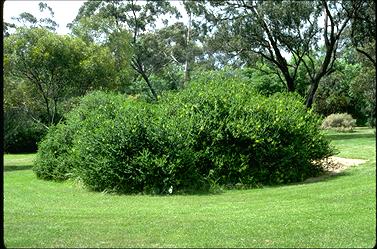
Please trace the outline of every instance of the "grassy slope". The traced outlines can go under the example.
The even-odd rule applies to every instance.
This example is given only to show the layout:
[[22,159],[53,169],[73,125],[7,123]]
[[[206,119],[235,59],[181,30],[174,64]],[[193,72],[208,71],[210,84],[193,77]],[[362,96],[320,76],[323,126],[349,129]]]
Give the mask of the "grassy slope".
[[[376,239],[376,219],[375,134],[371,130],[351,134],[345,139],[339,135],[333,134],[334,143],[340,150],[339,156],[369,159],[366,164],[348,170],[340,176],[331,177],[322,182],[248,190],[234,190],[215,195],[169,196],[122,196],[88,192],[72,182],[58,183],[37,180],[31,170],[15,171],[6,171],[4,177],[4,214],[5,242],[7,247],[281,247],[373,247]],[[360,133],[373,135],[359,137]],[[4,166],[8,165],[7,155]]]

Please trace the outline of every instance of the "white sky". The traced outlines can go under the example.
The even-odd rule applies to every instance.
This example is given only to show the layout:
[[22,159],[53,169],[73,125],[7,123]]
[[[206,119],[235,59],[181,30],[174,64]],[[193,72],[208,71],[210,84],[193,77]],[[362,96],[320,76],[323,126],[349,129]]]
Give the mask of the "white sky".
[[[59,26],[56,31],[57,33],[62,34],[69,34],[69,29],[65,27],[68,23],[72,22],[78,13],[79,8],[87,1],[83,0],[61,0],[57,1],[51,0],[47,1],[37,0],[7,0],[4,3],[3,16],[4,22],[11,22],[15,23],[16,21],[11,19],[11,17],[18,17],[22,12],[27,12],[35,16],[37,19],[42,18],[47,16],[48,14],[43,15],[39,10],[38,2],[43,2],[47,3],[49,7],[51,7],[55,15],[53,19]],[[183,16],[183,21],[187,20],[186,14],[182,7],[178,1],[171,1],[171,3],[177,7]],[[43,12],[48,13],[48,9]],[[157,21],[157,27],[159,24]],[[160,25],[162,26],[162,22]]]
[[[30,0],[26,1],[16,0],[5,0],[3,7],[3,17],[4,21],[9,22],[15,22],[15,20],[12,20],[11,17],[17,17],[24,12],[28,12],[35,16],[37,19],[44,17],[39,10],[38,2],[43,2],[47,3],[49,7],[51,7],[55,14],[53,19],[59,26],[57,29],[57,33],[61,34],[65,34],[69,33],[69,29],[65,27],[69,23],[73,21],[77,14],[79,9],[85,1],[81,0],[48,1],[44,1]],[[43,11],[48,13],[48,10]]]

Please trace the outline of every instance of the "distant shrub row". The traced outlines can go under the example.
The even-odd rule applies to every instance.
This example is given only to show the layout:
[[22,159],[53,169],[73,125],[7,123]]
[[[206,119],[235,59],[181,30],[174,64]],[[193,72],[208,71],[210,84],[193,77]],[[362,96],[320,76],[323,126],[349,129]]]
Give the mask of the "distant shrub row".
[[322,169],[311,162],[332,155],[332,149],[319,131],[320,120],[318,116],[307,110],[298,96],[293,94],[277,94],[270,97],[266,97],[255,93],[245,84],[228,79],[214,78],[206,82],[194,83],[188,88],[180,92],[167,94],[161,98],[158,104],[152,104],[109,93],[95,92],[83,98],[79,106],[68,114],[65,122],[51,129],[40,145],[34,170],[39,178],[51,180],[62,180],[70,178],[78,178],[89,188],[96,191],[113,191],[121,193],[145,193],[164,194],[171,192],[207,191],[214,185],[233,185],[240,184],[248,186],[297,182],[318,174]]

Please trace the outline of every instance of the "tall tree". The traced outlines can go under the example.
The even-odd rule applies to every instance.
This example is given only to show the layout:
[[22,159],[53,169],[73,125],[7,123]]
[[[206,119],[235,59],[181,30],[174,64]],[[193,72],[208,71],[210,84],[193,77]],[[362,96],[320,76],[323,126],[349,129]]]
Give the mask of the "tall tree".
[[[214,39],[218,41],[224,51],[231,52],[237,57],[247,61],[254,60],[256,55],[274,65],[281,80],[285,82],[288,91],[295,91],[297,74],[300,67],[305,67],[309,73],[311,84],[306,100],[307,107],[311,107],[320,80],[326,75],[331,73],[338,49],[338,43],[345,28],[349,24],[350,18],[346,16],[348,11],[354,12],[358,10],[360,3],[353,5],[351,9],[346,9],[343,1],[295,1],[291,0],[283,1],[255,1],[237,0],[235,1],[210,1],[210,7],[207,3],[207,19],[211,25],[215,26]],[[306,63],[305,57],[312,61],[311,56],[318,56],[319,44],[322,37],[324,44],[324,51],[321,63],[317,65],[313,63]],[[318,25],[323,19],[323,26]]]
[[27,28],[25,27],[32,28],[36,28],[38,27],[47,29],[51,31],[56,31],[56,29],[59,25],[54,21],[54,16],[55,14],[51,7],[48,6],[47,3],[40,2],[38,5],[39,7],[39,11],[42,13],[48,12],[47,14],[48,16],[44,18],[37,18],[33,15],[27,12],[25,12],[21,13],[18,17],[13,17],[11,18],[17,22],[7,26],[13,28],[20,27]]
[[145,61],[149,61],[150,66],[159,65],[159,70],[167,69],[171,71],[171,67],[177,67],[183,75],[174,82],[175,88],[185,88],[190,80],[190,74],[194,62],[197,57],[203,53],[201,46],[196,43],[199,34],[195,28],[187,27],[191,25],[181,22],[177,22],[173,24],[155,31],[155,32],[149,34],[143,38],[143,41],[148,36],[151,43],[145,51],[144,56],[147,57]]
[[143,47],[142,37],[148,32],[148,29],[156,27],[156,23],[163,15],[170,14],[179,15],[175,8],[171,6],[169,2],[165,0],[159,1],[152,1],[150,0],[143,2],[133,0],[125,1],[116,1],[108,0],[106,1],[88,1],[81,7],[75,21],[79,21],[81,18],[96,15],[100,16],[100,18],[107,18],[113,20],[117,31],[121,32],[125,30],[131,33],[132,36],[131,43],[133,47],[134,55],[132,59],[132,67],[145,81],[154,99],[157,100],[157,94],[150,79],[150,76],[153,71],[153,68],[147,66],[145,62],[146,57],[144,55],[145,47]]
[[4,43],[4,66],[5,84],[10,81],[16,81],[25,82],[28,86],[27,90],[36,94],[36,101],[40,101],[45,109],[46,119],[42,122],[48,126],[59,121],[59,108],[61,103],[69,97],[82,95],[91,89],[102,88],[113,88],[112,84],[104,85],[104,81],[111,83],[115,72],[115,62],[108,49],[95,45],[88,46],[80,39],[56,34],[42,28],[18,28],[16,32],[5,38]]
[[[357,12],[349,12],[348,14],[351,19],[351,35],[350,33],[352,44],[357,52],[361,54],[367,58],[374,66],[376,69],[376,6],[375,1],[365,0],[360,3],[361,5]],[[359,1],[353,0],[348,3],[352,8],[352,5],[358,4]]]
[[73,36],[81,39],[89,45],[89,46],[94,43],[107,48],[110,50],[112,55],[115,60],[116,74],[116,78],[112,81],[124,90],[121,91],[126,92],[134,75],[133,70],[131,66],[131,62],[133,54],[133,50],[131,42],[132,38],[130,33],[126,30],[119,30],[115,21],[110,18],[103,18],[99,15],[93,15],[91,16],[87,16],[80,18],[80,20],[68,25],[71,29]]
[[[345,29],[350,22],[349,12],[351,16],[360,9],[361,4],[361,0],[357,2],[348,9],[347,1],[335,2],[322,0],[321,6],[323,10],[324,26],[323,30],[324,46],[325,50],[323,58],[320,65],[316,66],[315,63],[304,63],[310,77],[311,83],[308,95],[306,99],[306,106],[311,107],[320,82],[323,77],[334,72],[334,63],[337,57],[338,47]],[[308,58],[312,60],[309,53]]]

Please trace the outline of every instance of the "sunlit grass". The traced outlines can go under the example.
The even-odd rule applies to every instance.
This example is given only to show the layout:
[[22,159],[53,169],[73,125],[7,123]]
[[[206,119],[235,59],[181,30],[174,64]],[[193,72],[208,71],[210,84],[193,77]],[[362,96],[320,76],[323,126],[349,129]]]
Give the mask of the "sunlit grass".
[[[350,138],[334,139],[332,143],[339,148],[339,156],[353,158],[361,158],[369,160],[366,164],[348,169],[342,174],[328,178],[324,181],[314,183],[246,190],[230,190],[214,195],[175,195],[171,196],[125,195],[117,195],[89,192],[73,181],[60,183],[38,180],[30,169],[4,172],[4,239],[7,247],[157,247],[298,247],[334,247],[339,248],[374,247],[376,237],[376,215],[375,136],[357,136],[361,133],[353,132]],[[26,165],[12,163],[12,167],[30,166],[31,155],[25,161]],[[5,155],[5,165],[10,165],[9,161],[17,159],[11,155]],[[370,128],[362,134],[374,134]]]

